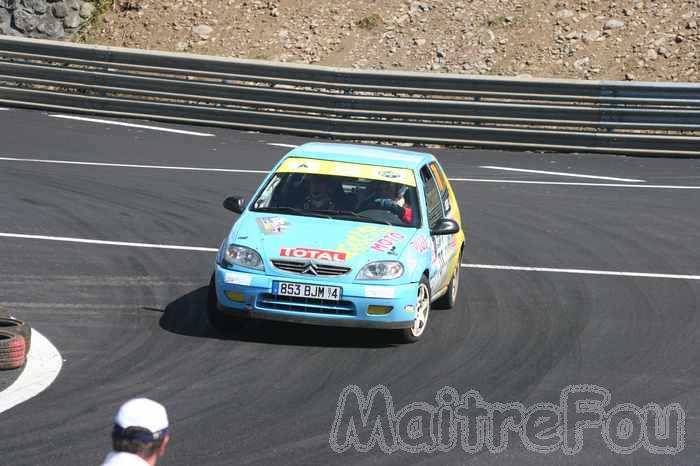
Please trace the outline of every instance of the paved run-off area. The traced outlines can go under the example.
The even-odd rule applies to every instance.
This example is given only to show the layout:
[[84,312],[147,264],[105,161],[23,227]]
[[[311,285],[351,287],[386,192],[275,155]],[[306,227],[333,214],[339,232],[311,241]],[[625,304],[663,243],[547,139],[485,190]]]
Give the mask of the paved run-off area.
[[[224,197],[233,193],[250,194],[277,159],[301,138],[141,122],[130,123],[211,134],[207,136],[52,117],[42,112],[11,110],[0,113],[3,143],[0,159],[0,233],[16,235],[0,237],[0,304],[34,325],[54,344],[66,362],[54,383],[39,395],[0,414],[0,451],[3,464],[98,464],[109,448],[110,420],[120,402],[132,396],[149,396],[166,404],[172,420],[172,442],[164,464],[467,464],[695,464],[699,461],[700,323],[697,312],[700,290],[700,218],[700,161],[587,155],[536,154],[472,150],[434,150],[453,182],[468,234],[464,263],[504,268],[462,268],[459,306],[449,311],[434,311],[424,340],[412,345],[388,345],[382,333],[257,322],[225,336],[211,331],[202,312],[215,249],[235,218],[220,206]],[[450,385],[462,393],[474,388],[489,402],[556,402],[562,389],[570,384],[595,384],[610,390],[613,404],[679,403],[687,413],[685,449],[673,458],[639,451],[630,455],[612,454],[598,435],[588,431],[580,454],[534,454],[514,439],[503,453],[453,451],[433,454],[334,452],[328,442],[341,390],[354,383],[364,390],[381,383],[391,391],[397,408],[415,401],[433,402],[440,388]],[[169,249],[51,240],[65,238],[202,248],[206,250]],[[648,276],[568,273],[570,269],[654,275]],[[29,158],[82,164],[30,162]]]

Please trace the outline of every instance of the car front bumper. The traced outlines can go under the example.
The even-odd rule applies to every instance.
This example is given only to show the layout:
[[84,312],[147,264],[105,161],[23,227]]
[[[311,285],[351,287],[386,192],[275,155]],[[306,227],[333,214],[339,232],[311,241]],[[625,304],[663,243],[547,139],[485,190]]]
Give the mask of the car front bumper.
[[[218,304],[221,312],[261,319],[331,326],[394,329],[410,328],[414,325],[417,284],[393,285],[382,285],[350,283],[338,283],[331,280],[307,280],[303,277],[278,276],[266,274],[256,274],[229,270],[216,265],[215,280]],[[337,306],[333,303],[326,309],[322,303],[306,306],[303,302],[314,301],[301,298],[290,299],[280,304],[272,293],[272,281],[283,281],[343,287],[342,297]],[[384,314],[370,314],[370,306],[392,307],[390,311]]]

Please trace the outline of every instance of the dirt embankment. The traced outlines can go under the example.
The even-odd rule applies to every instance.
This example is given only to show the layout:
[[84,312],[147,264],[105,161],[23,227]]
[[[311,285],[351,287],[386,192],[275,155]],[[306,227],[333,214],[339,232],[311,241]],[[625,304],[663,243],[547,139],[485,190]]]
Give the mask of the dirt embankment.
[[116,0],[116,8],[96,20],[78,40],[91,43],[225,56],[372,69],[390,69],[501,75],[522,75],[587,79],[626,79],[660,81],[700,81],[700,0],[559,0],[434,0],[430,1],[320,0]]

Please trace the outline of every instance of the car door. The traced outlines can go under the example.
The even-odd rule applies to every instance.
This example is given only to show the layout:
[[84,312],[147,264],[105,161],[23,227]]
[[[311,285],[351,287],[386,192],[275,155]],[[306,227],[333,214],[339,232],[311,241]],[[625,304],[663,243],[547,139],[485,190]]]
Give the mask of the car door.
[[443,217],[455,220],[460,226],[460,231],[456,234],[438,237],[434,237],[434,241],[438,263],[443,269],[444,273],[440,274],[442,281],[437,286],[438,290],[447,285],[454,272],[455,268],[460,266],[459,261],[461,248],[465,238],[461,220],[461,216],[455,196],[448,179],[440,166],[437,162],[432,162],[427,165],[432,176],[433,182],[436,187],[441,205]]
[[[431,294],[434,295],[445,286],[448,280],[449,250],[448,246],[450,242],[449,235],[439,236],[431,235],[431,246],[432,250],[430,267],[429,271],[430,277]],[[426,203],[426,209],[428,220],[428,228],[433,229],[444,216],[444,204],[435,174],[428,163],[420,171]]]

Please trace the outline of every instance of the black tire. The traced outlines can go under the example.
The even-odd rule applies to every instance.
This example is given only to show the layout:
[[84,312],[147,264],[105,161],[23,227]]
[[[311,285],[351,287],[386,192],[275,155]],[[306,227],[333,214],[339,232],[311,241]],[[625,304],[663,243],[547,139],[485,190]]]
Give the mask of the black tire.
[[439,309],[451,309],[456,305],[459,287],[460,272],[462,257],[462,252],[459,255],[457,266],[448,286],[446,293],[435,301],[434,306]]
[[23,366],[26,361],[26,353],[25,340],[22,336],[8,332],[0,331],[0,370],[15,369]]
[[[431,299],[429,282],[428,277],[424,275],[419,282],[416,307],[417,319],[418,321],[418,314],[420,306],[420,302],[427,298],[427,308],[425,308],[425,319],[422,325],[417,324],[410,328],[399,330],[398,334],[399,338],[402,343],[413,343],[419,340],[424,333],[429,320],[430,304]],[[421,293],[425,293],[422,298]]]
[[221,332],[231,331],[237,324],[239,325],[245,320],[245,317],[231,316],[225,315],[218,307],[218,303],[214,275],[212,275],[209,285],[207,300],[207,315],[209,323],[213,328]]
[[31,344],[31,330],[30,326],[23,321],[12,317],[0,317],[0,331],[8,332],[13,334],[17,334],[23,337],[25,341],[25,345],[26,351],[28,354]]

